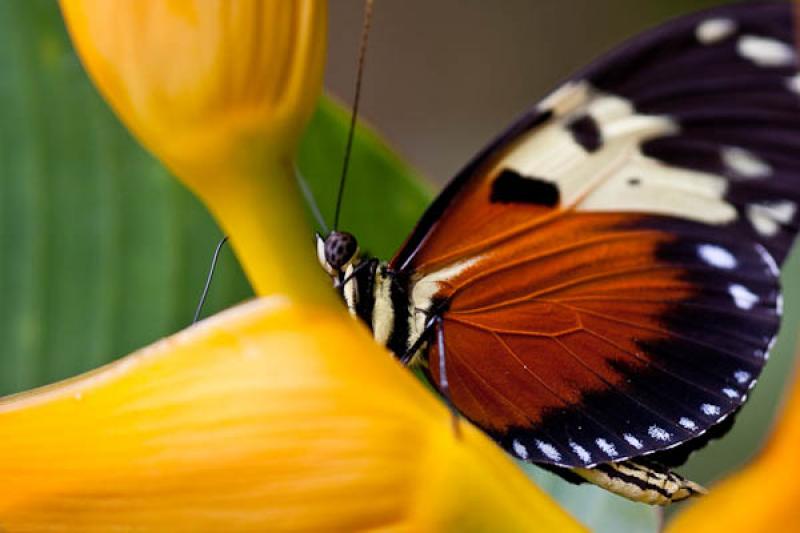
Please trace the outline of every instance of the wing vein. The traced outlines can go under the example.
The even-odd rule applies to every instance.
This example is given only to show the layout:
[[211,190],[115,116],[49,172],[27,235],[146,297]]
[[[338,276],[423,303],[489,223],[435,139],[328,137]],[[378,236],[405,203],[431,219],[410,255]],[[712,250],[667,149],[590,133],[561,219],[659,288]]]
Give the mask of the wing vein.
[[674,422],[664,417],[660,414],[654,411],[648,406],[642,402],[624,392],[624,389],[621,389],[614,384],[605,379],[602,375],[581,359],[578,355],[559,339],[555,338],[553,340],[576,361],[592,373],[599,379],[605,383],[609,388],[617,392],[621,395],[627,398],[633,403],[654,415],[657,418],[662,420],[665,424],[677,429],[677,433],[685,434],[686,432],[678,427]]
[[[709,349],[748,363],[752,363],[747,358],[723,348],[709,344],[703,341],[680,334],[676,332],[635,322],[608,316],[603,314],[563,304],[581,314],[581,312],[607,320],[643,330],[662,334],[668,338],[671,337],[678,338],[690,343]],[[752,338],[746,342],[752,343]]]

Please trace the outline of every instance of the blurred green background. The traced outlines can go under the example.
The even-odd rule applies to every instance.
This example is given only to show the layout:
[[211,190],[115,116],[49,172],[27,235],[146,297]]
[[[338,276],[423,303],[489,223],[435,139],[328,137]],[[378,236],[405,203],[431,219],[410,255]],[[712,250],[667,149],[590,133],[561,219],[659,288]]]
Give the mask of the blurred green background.
[[[54,0],[1,0],[0,5],[0,294],[0,393],[11,393],[70,376],[117,358],[188,325],[219,233],[204,209],[131,139],[91,86],[72,51]],[[379,0],[377,5],[363,93],[364,116],[431,185],[405,179],[414,173],[390,153],[367,130],[360,133],[343,216],[343,228],[357,231],[366,249],[385,257],[401,242],[433,192],[497,132],[570,73],[616,43],[673,15],[721,2],[694,1],[505,0],[501,3],[476,0]],[[782,333],[766,372],[731,433],[694,456],[683,472],[705,483],[733,470],[757,450],[773,418],[784,381],[790,373],[800,317],[800,255],[794,254],[785,270],[786,314]],[[301,149],[300,166],[330,220],[347,114],[327,103],[319,109]],[[330,48],[326,84],[331,92],[348,102],[352,90],[361,17],[362,0],[331,1]],[[224,251],[205,314],[230,306],[251,295],[230,251]],[[586,513],[585,499],[574,500]],[[560,485],[550,493],[568,491]]]

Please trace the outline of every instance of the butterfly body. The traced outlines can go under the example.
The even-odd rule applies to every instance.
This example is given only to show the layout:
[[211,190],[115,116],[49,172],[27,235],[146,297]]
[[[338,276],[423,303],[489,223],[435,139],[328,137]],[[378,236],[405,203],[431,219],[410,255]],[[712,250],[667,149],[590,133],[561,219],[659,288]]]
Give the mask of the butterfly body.
[[728,424],[753,387],[775,341],[782,312],[779,269],[797,233],[800,196],[800,78],[789,2],[730,5],[678,19],[640,36],[565,82],[493,142],[459,173],[430,206],[399,252],[387,263],[353,254],[333,261],[323,240],[319,245],[320,259],[341,291],[348,306],[403,363],[419,363],[457,409],[517,458],[571,472],[633,499],[662,504],[700,492],[700,488],[668,471]]

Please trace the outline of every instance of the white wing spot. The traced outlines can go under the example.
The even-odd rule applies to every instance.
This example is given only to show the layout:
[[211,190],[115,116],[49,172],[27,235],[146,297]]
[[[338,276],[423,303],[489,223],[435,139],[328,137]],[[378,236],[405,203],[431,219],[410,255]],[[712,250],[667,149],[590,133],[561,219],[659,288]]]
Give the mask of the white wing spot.
[[610,457],[614,457],[618,456],[618,452],[613,444],[602,438],[599,438],[595,440],[598,447],[605,453]]
[[782,293],[778,293],[776,297],[776,314],[779,316],[783,316],[784,302]]
[[762,244],[756,242],[755,247],[757,252],[761,258],[766,264],[773,276],[778,277],[780,276],[780,270],[775,260],[772,256]]
[[666,441],[670,440],[671,436],[669,432],[664,429],[660,427],[655,425],[651,425],[648,429],[648,434],[653,438],[660,441]]
[[796,93],[800,95],[800,74],[796,74],[796,75],[791,77],[787,79],[787,88],[791,91]]
[[689,418],[685,417],[681,417],[679,421],[679,424],[683,427],[687,429],[692,431],[697,429],[697,426],[695,422]]
[[703,44],[709,45],[720,41],[731,35],[736,30],[736,25],[734,21],[728,18],[712,18],[700,23],[696,28],[695,34],[699,42]]
[[734,389],[727,387],[722,389],[722,392],[727,396],[732,399],[738,398],[740,396],[738,392]]
[[713,244],[702,244],[698,246],[697,251],[700,258],[708,264],[715,267],[728,270],[734,269],[738,263],[736,259],[730,251],[720,246]]
[[795,215],[797,210],[797,205],[793,202],[789,200],[782,200],[778,201],[747,205],[747,214],[748,218],[756,230],[760,235],[770,237],[776,235],[780,229],[780,224],[787,224],[791,222]]
[[512,442],[512,446],[515,453],[519,458],[524,460],[528,459],[529,455],[527,448],[515,438]]
[[758,296],[751,291],[746,287],[740,284],[731,284],[729,287],[729,293],[733,298],[736,305],[739,309],[750,310],[757,304],[759,300]]
[[643,446],[642,442],[631,434],[625,433],[624,435],[623,433],[623,438],[632,446],[637,449],[637,450],[642,448]]
[[767,350],[768,352],[772,350],[774,346],[777,339],[777,336],[774,336],[769,340]]
[[770,176],[773,171],[772,167],[765,161],[750,151],[740,147],[730,146],[721,148],[720,155],[723,163],[727,167],[737,176],[745,178],[762,178]]
[[585,463],[591,462],[591,454],[584,448],[578,444],[573,441],[568,441],[571,448],[580,459],[582,461]]
[[771,352],[777,339],[777,336],[774,336],[769,340],[768,345],[766,351],[762,353],[764,360],[768,360]]
[[740,384],[744,384],[748,382],[751,378],[751,374],[748,372],[743,370],[739,370],[734,373],[734,377],[736,381]]
[[590,86],[584,81],[571,81],[558,88],[541,101],[537,108],[543,111],[551,111],[557,116],[563,116],[583,105],[590,97]]
[[793,64],[795,60],[795,52],[793,48],[787,44],[778,40],[770,38],[751,35],[746,35],[739,38],[737,45],[737,50],[739,55],[751,61],[758,66],[765,67],[772,67],[785,66]]
[[719,406],[711,404],[703,403],[700,408],[703,413],[709,416],[715,416],[720,414],[721,410]]
[[766,350],[754,350],[754,356],[762,358],[765,360],[769,359],[771,351],[772,350],[777,339],[777,336],[773,336],[768,342],[768,346],[767,346]]
[[779,339],[777,335],[769,339],[769,340],[766,351],[761,351],[761,357],[763,357],[765,361],[769,359],[769,355],[772,351],[772,348],[776,347],[775,346],[775,341]]
[[551,444],[540,440],[536,440],[535,443],[538,449],[549,459],[556,461],[561,461],[561,455],[555,447]]

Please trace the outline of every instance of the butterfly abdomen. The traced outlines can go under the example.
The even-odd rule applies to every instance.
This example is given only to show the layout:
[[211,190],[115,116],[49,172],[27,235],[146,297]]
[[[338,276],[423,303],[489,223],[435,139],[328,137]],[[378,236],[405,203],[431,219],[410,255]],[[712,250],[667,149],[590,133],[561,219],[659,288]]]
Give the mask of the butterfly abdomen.
[[707,490],[698,484],[664,468],[660,468],[656,465],[647,465],[633,461],[602,464],[592,469],[584,469],[580,468],[573,470],[575,474],[610,491],[635,501],[658,505],[665,505],[697,495],[705,494]]
[[380,263],[376,260],[369,259],[370,264],[360,269],[357,264],[353,269],[354,273],[344,288],[345,299],[352,314],[362,320],[371,330],[376,341],[385,346],[401,358],[409,346],[411,316],[413,311],[409,298],[408,283],[406,277],[392,274],[385,264]]

